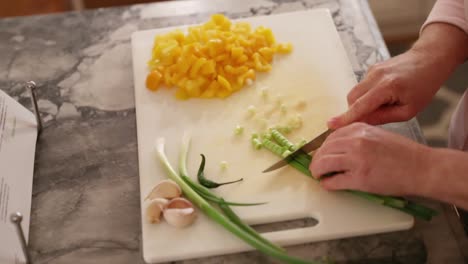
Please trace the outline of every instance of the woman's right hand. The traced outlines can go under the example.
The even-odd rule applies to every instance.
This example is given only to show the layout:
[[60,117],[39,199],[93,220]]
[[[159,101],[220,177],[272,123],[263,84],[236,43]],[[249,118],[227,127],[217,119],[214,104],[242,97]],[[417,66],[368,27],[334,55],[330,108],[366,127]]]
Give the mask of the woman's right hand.
[[[329,120],[328,126],[334,130],[357,121],[375,125],[385,123],[409,120],[413,117],[429,103],[434,95],[458,64],[463,57],[463,49],[458,50],[450,49],[453,38],[443,38],[445,34],[458,34],[460,30],[452,26],[441,24],[434,24],[427,27],[418,43],[407,52],[383,62],[373,65],[369,70],[365,78],[350,91],[347,98],[349,106],[348,111]],[[459,41],[458,45],[463,45],[464,41]]]

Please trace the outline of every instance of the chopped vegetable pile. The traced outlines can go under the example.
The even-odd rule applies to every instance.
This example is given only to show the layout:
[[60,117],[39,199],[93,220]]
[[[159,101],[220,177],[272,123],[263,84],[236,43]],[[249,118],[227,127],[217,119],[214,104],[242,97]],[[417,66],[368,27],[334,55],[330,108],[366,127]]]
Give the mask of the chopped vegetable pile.
[[163,35],[156,36],[151,59],[149,63],[150,72],[147,77],[146,84],[148,89],[155,91],[162,85],[169,87],[177,87],[176,95],[177,99],[186,99],[195,97],[206,98],[224,98],[241,89],[247,84],[251,83],[256,77],[256,72],[267,72],[271,70],[274,55],[278,53],[291,53],[293,44],[277,44],[271,29],[260,26],[253,30],[249,23],[243,22],[232,23],[228,18],[220,14],[214,14],[209,21],[202,25],[189,27],[187,35],[180,30],[176,30]]

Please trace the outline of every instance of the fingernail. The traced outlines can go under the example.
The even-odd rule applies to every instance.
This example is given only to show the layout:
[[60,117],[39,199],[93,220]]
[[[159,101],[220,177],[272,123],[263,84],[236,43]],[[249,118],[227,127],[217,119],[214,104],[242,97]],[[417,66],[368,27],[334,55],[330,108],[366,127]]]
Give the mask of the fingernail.
[[328,127],[331,128],[335,128],[337,126],[338,122],[338,117],[334,117],[330,119],[329,119],[327,123]]

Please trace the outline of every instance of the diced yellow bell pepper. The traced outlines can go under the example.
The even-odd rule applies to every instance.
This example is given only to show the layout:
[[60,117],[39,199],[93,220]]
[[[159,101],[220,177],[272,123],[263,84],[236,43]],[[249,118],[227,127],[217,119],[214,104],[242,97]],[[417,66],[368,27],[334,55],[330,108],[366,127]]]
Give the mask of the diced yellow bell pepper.
[[226,90],[228,91],[232,91],[232,89],[231,85],[226,79],[226,78],[221,75],[218,75],[217,78],[217,80],[221,86],[222,87]]
[[146,86],[149,90],[153,90],[153,91],[157,90],[161,82],[162,76],[162,75],[159,71],[155,70],[154,69],[147,77],[146,82]]
[[181,100],[185,100],[189,98],[188,94],[186,93],[184,88],[183,87],[179,87],[176,92],[175,95],[177,99]]
[[151,51],[152,57],[148,64],[150,71],[146,80],[146,86],[151,90],[156,90],[162,85],[166,87],[177,86],[176,97],[184,100],[192,97],[213,98],[224,98],[241,89],[256,78],[256,71],[270,71],[275,53],[288,53],[292,51],[292,44],[275,44],[275,39],[271,29],[261,26],[253,30],[249,23],[243,22],[232,24],[228,18],[220,14],[214,14],[209,21],[199,26],[190,26],[186,35],[180,30],[175,30],[166,34],[156,36],[154,45]]

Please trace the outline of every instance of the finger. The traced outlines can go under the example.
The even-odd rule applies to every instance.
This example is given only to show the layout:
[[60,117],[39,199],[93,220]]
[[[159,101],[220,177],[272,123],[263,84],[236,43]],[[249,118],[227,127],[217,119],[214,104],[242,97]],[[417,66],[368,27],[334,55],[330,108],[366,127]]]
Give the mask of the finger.
[[349,173],[348,172],[344,172],[344,173],[334,175],[334,176],[322,179],[319,184],[324,188],[328,190],[343,190],[356,189],[354,184],[353,179]]
[[370,125],[363,123],[354,123],[348,126],[343,127],[338,129],[330,134],[324,142],[321,147],[317,149],[312,158],[319,158],[324,155],[333,154],[344,154],[352,151],[354,144],[353,136],[360,132]]
[[372,76],[369,76],[364,79],[359,83],[355,86],[352,89],[348,94],[347,99],[349,107],[350,106],[358,99],[368,92],[371,88],[376,86],[376,82],[374,77],[373,79]]
[[360,121],[381,106],[387,103],[392,101],[392,99],[388,92],[375,90],[371,90],[363,96],[356,100],[353,105],[351,105],[348,111],[338,116],[333,118],[328,122],[328,126],[332,129],[336,129],[347,125],[356,121]]
[[329,138],[332,136],[330,135],[320,148],[314,153],[313,158],[320,158],[321,156],[333,154],[344,154],[344,153],[348,152],[349,140],[350,139],[344,138]]
[[312,174],[315,178],[319,178],[327,174],[335,172],[339,172],[346,171],[350,169],[349,165],[351,163],[347,157],[347,155],[341,154],[335,154],[333,155],[326,155],[312,161],[310,168]]
[[408,108],[410,107],[397,105],[395,106],[383,106],[378,109],[362,120],[366,123],[373,125],[377,125],[387,123],[395,122],[406,121],[413,117],[414,113]]
[[[344,138],[349,138],[358,134],[362,132],[362,130],[366,129],[370,126],[369,125],[363,122],[356,122],[349,125],[342,127],[339,128],[329,135],[327,139],[324,143],[324,144],[328,141],[337,140],[335,139]],[[344,144],[349,144],[349,142],[341,142]]]

